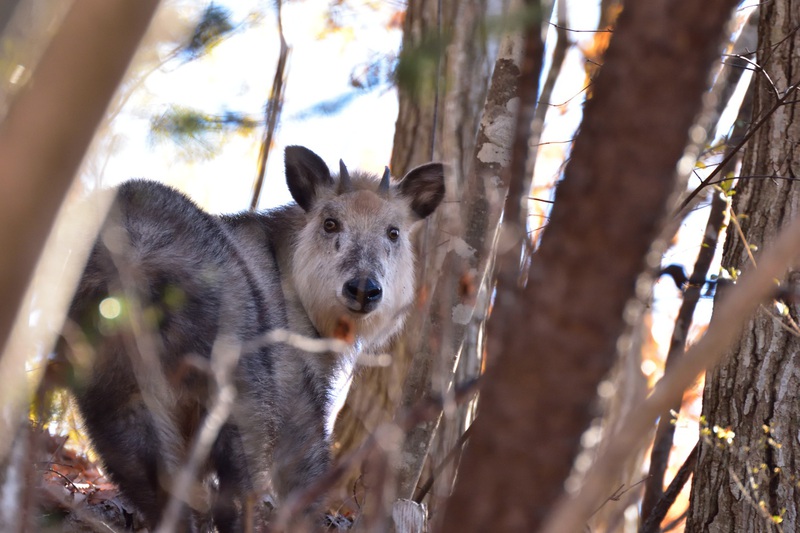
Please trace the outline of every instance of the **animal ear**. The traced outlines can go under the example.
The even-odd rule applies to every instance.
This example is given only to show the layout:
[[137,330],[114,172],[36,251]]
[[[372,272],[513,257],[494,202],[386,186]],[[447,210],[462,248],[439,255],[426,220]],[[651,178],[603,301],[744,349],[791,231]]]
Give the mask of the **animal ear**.
[[444,166],[440,163],[429,163],[415,168],[408,172],[398,186],[400,194],[408,199],[412,210],[422,219],[426,218],[438,207],[445,195],[444,174]]
[[313,205],[316,198],[319,187],[329,187],[333,185],[333,181],[326,163],[316,154],[303,146],[288,146],[285,150],[285,171],[287,184],[293,198],[305,211],[309,211]]

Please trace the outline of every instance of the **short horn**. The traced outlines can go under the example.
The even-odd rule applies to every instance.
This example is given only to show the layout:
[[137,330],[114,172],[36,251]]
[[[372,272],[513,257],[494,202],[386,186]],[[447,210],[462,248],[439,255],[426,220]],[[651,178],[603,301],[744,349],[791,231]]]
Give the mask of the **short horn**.
[[390,171],[388,167],[385,167],[385,171],[382,178],[378,189],[378,193],[382,195],[387,195],[390,187]]
[[350,178],[349,173],[342,159],[340,159],[339,164],[340,162],[339,192],[348,192],[352,190],[352,186]]

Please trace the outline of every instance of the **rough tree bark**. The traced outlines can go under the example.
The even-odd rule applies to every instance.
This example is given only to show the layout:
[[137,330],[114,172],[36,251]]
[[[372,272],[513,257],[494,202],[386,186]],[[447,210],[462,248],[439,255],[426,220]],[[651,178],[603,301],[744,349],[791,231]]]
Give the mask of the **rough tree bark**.
[[[481,395],[479,411],[445,518],[443,531],[535,531],[561,493],[580,445],[580,437],[592,418],[597,388],[613,363],[621,331],[642,310],[633,305],[640,273],[655,261],[646,261],[675,185],[675,167],[683,153],[708,80],[709,68],[718,54],[724,27],[735,4],[734,0],[715,0],[701,4],[690,0],[659,0],[631,3],[621,15],[573,151],[557,193],[550,221],[530,270],[527,287],[519,289],[512,269],[499,277],[494,315],[490,318],[489,341],[490,365]],[[508,198],[507,207],[520,199]]]
[[[703,413],[707,428],[702,435],[686,531],[796,531],[800,526],[800,496],[797,471],[800,455],[798,440],[800,424],[796,415],[800,394],[800,331],[797,327],[799,313],[797,303],[789,305],[790,315],[782,318],[773,306],[765,306],[750,322],[724,362],[707,374],[703,400]],[[764,70],[755,74],[754,121],[769,112],[787,91],[792,91],[787,104],[779,106],[749,142],[733,204],[746,240],[730,224],[722,262],[723,267],[740,269],[750,262],[750,252],[768,245],[782,226],[800,214],[800,187],[788,179],[800,174],[800,92],[796,89],[800,78],[800,11],[795,1],[781,0],[761,5],[757,62]],[[786,281],[796,283],[800,277],[794,269],[787,274]]]

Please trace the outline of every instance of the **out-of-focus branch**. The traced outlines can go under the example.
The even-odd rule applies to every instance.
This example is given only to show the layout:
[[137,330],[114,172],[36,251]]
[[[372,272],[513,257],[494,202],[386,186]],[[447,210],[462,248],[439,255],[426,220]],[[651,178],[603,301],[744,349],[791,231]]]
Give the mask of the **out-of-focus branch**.
[[462,433],[451,450],[448,453],[440,464],[435,467],[426,482],[419,487],[414,496],[413,501],[417,503],[421,503],[433,486],[437,476],[451,463],[457,463],[464,446],[468,439],[470,434],[471,426]]
[[40,62],[27,88],[17,97],[0,129],[0,210],[8,222],[0,230],[0,248],[4,259],[0,263],[0,344],[4,347],[19,302],[61,201],[98,124],[142,37],[158,4],[158,0],[144,0],[136,2],[110,3],[104,0],[76,0],[73,6]]
[[705,335],[689,349],[673,370],[659,382],[652,393],[631,417],[625,427],[610,437],[610,445],[589,471],[579,491],[562,499],[554,509],[543,529],[542,533],[562,533],[568,531],[579,531],[587,518],[607,491],[607,481],[617,470],[626,457],[641,445],[651,429],[654,420],[680,398],[686,388],[705,370],[720,361],[747,321],[763,302],[774,294],[775,287],[774,280],[782,278],[787,268],[800,258],[800,219],[795,219],[779,234],[773,245],[765,250],[759,261],[757,270],[752,268],[741,277],[736,285],[722,296],[711,323]]
[[[10,332],[25,290],[59,207],[97,127],[158,5],[158,0],[145,0],[134,2],[108,2],[104,0],[76,0],[42,57],[29,83],[16,97],[0,128],[0,210],[7,221],[0,229],[0,330],[0,371],[4,384],[0,389],[0,405],[7,406],[19,400],[24,392],[24,353],[6,351]],[[9,439],[0,439],[0,457],[4,457],[8,449]]]
[[264,179],[268,158],[271,148],[272,142],[282,110],[286,81],[285,71],[290,49],[287,45],[283,32],[281,13],[281,2],[277,1],[277,20],[280,42],[280,54],[269,99],[266,106],[265,115],[265,129],[259,156],[257,176],[254,186],[250,209],[255,211],[259,201]]
[[211,406],[193,443],[186,463],[177,474],[170,491],[170,498],[164,513],[164,516],[155,533],[168,533],[176,530],[180,517],[183,502],[189,500],[193,485],[218,436],[221,429],[228,419],[236,396],[236,389],[232,382],[231,377],[241,355],[241,346],[231,338],[217,338],[211,358],[211,374],[217,388]]
[[[713,193],[710,210],[701,247],[683,296],[683,301],[676,320],[665,365],[665,371],[669,371],[683,355],[694,311],[701,295],[701,291],[716,251],[719,234],[722,228],[728,201],[719,193]],[[648,522],[650,511],[662,497],[664,477],[667,466],[675,429],[669,414],[665,411],[660,418],[651,454],[649,474],[642,506],[642,523]],[[752,111],[753,88],[750,88],[740,108],[736,123],[726,151],[726,156],[738,145],[745,134]],[[725,157],[729,161],[721,171],[721,176],[726,176],[734,172],[738,159]],[[680,400],[669,409],[676,412],[680,411]]]
[[673,504],[691,475],[694,471],[697,459],[699,444],[696,444],[671,482],[667,490],[663,492],[660,499],[653,505],[648,517],[644,522],[640,530],[641,533],[657,533],[661,531],[660,524]]

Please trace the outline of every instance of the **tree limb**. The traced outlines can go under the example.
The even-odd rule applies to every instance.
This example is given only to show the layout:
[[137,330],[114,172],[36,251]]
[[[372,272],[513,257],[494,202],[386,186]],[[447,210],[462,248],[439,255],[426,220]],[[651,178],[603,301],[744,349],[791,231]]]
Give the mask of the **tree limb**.
[[642,444],[647,434],[651,431],[653,422],[660,414],[681,397],[685,389],[704,371],[720,361],[745,324],[762,303],[773,295],[775,290],[774,280],[782,277],[788,267],[800,258],[800,218],[797,218],[781,231],[771,246],[765,249],[759,261],[757,270],[751,268],[740,277],[736,285],[722,295],[706,334],[688,350],[672,371],[661,379],[651,394],[631,417],[625,427],[610,437],[610,446],[589,470],[581,487],[575,494],[562,498],[549,517],[542,533],[562,533],[566,531],[579,531],[597,503],[607,491],[606,480],[613,475],[626,457]]
[[698,449],[698,445],[696,444],[671,482],[666,491],[664,491],[660,498],[652,508],[647,518],[640,529],[640,533],[659,533],[661,523],[691,475],[694,471],[697,460]]
[[[158,0],[143,0],[135,2],[109,2],[105,0],[76,0],[40,61],[29,84],[17,96],[0,128],[0,211],[11,223],[0,227],[0,316],[0,348],[5,350],[16,313],[43,245],[63,198],[99,123],[158,5]],[[23,363],[17,355],[4,351],[0,363],[0,373],[7,383],[25,384]],[[19,400],[20,387],[7,386],[0,388],[0,406]],[[6,453],[5,443],[0,443],[0,458]]]
[[[704,233],[704,237],[690,278],[683,295],[683,300],[675,323],[664,370],[668,372],[683,355],[694,312],[700,297],[703,285],[716,252],[719,235],[723,225],[728,202],[718,191],[712,195],[710,211]],[[662,495],[664,479],[674,435],[675,428],[669,413],[673,411],[679,412],[681,406],[679,401],[661,415],[657,429],[651,454],[649,474],[642,504],[642,523],[647,522],[650,511],[660,499]],[[752,113],[752,98],[753,92],[750,88],[740,108],[736,123],[726,151],[726,156],[739,145],[746,132],[746,124]],[[720,172],[724,176],[734,172],[737,158],[727,158],[728,162]]]
[[[684,156],[690,129],[701,108],[709,71],[718,54],[723,32],[735,2],[731,0],[714,0],[701,6],[690,0],[656,0],[651,2],[626,4],[584,114],[584,120],[556,196],[549,224],[530,266],[527,286],[513,291],[509,283],[500,279],[488,337],[489,359],[473,434],[464,453],[456,486],[448,507],[443,531],[488,530],[533,531],[540,527],[562,492],[581,444],[581,436],[590,425],[598,388],[616,359],[617,348],[630,340],[620,336],[644,309],[637,297],[648,282],[640,273],[655,262],[650,252],[666,220],[668,202],[676,190],[675,164]],[[571,514],[568,528],[557,521],[550,527],[559,532],[580,530],[592,509]],[[499,465],[489,457],[504,457]],[[513,213],[504,220],[517,222]]]

